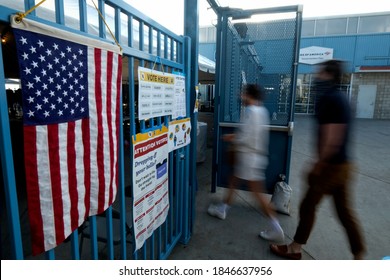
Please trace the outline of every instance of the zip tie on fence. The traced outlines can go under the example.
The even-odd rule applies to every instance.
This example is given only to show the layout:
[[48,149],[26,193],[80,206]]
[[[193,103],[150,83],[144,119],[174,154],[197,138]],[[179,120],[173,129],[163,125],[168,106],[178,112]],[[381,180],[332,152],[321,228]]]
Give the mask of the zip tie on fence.
[[159,62],[161,66],[162,73],[165,74],[164,71],[163,63],[161,62],[161,58],[158,56],[156,56],[153,66],[151,70],[152,72],[155,68],[156,62]]
[[16,23],[20,23],[23,19],[24,18],[33,11],[39,6],[47,0],[43,0],[37,4],[24,13],[17,13],[17,17],[16,15],[15,20]]
[[92,2],[95,7],[95,8],[99,14],[99,15],[103,21],[112,37],[117,45],[120,49],[121,53],[122,52],[122,48],[114,35],[111,30],[104,18],[101,12],[93,0],[92,1]]

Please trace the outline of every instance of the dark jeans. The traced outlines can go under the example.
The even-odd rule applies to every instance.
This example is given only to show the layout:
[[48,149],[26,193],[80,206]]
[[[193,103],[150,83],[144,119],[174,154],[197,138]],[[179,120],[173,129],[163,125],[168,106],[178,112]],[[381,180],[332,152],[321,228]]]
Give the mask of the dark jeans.
[[309,188],[300,206],[300,220],[294,237],[294,241],[300,244],[306,244],[314,224],[316,207],[324,195],[332,195],[338,216],[347,233],[352,253],[355,255],[365,251],[365,247],[359,224],[351,207],[350,183],[350,179],[353,167],[351,163],[343,163],[341,164],[330,164],[324,165],[318,173],[310,172],[308,178]]

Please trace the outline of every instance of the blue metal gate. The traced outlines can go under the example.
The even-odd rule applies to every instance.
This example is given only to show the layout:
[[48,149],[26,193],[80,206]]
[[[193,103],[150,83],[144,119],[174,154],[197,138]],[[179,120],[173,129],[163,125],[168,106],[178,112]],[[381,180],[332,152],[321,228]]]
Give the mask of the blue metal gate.
[[[0,46],[0,120],[1,182],[4,186],[2,194],[2,205],[1,234],[1,259],[166,259],[178,242],[187,243],[190,239],[193,220],[195,178],[191,174],[197,161],[190,159],[196,152],[193,144],[169,153],[169,199],[170,207],[167,219],[153,234],[139,251],[135,251],[131,217],[132,197],[132,137],[139,133],[149,132],[169,123],[172,118],[167,116],[138,121],[137,116],[137,67],[154,68],[167,73],[180,72],[186,76],[186,83],[187,117],[191,117],[192,125],[191,138],[196,140],[196,126],[190,104],[194,103],[194,96],[190,95],[190,64],[191,40],[187,37],[178,36],[138,11],[121,0],[97,0],[101,18],[91,5],[91,1],[79,0],[56,0],[54,6],[44,5],[34,10],[28,15],[29,19],[89,37],[98,38],[103,41],[113,41],[106,28],[103,18],[112,30],[123,51],[123,67],[121,119],[119,158],[119,188],[116,201],[104,212],[104,222],[96,216],[90,217],[85,225],[73,232],[66,242],[42,255],[32,256],[26,206],[24,184],[18,177],[24,168],[18,157],[22,153],[12,134],[14,123],[9,117],[5,87],[5,80],[11,77],[3,60],[8,47],[6,41]],[[12,31],[9,27],[9,16],[21,11],[28,11],[36,4],[34,0],[15,1],[9,0],[2,0],[0,4],[0,34],[9,41]],[[17,63],[16,59],[7,57],[7,62]],[[103,233],[104,238],[99,237],[99,233]]]
[[208,0],[218,15],[216,55],[216,89],[214,121],[215,134],[214,139],[212,192],[216,192],[216,187],[228,187],[227,176],[231,172],[228,163],[225,143],[220,140],[222,135],[233,131],[239,124],[242,107],[240,96],[242,85],[246,83],[260,84],[265,90],[266,95],[264,103],[270,113],[270,151],[269,164],[266,174],[266,185],[268,193],[272,193],[274,185],[278,180],[280,174],[285,174],[288,180],[289,171],[294,113],[294,107],[299,49],[299,44],[302,16],[302,6],[293,6],[248,10],[220,7],[212,0]]

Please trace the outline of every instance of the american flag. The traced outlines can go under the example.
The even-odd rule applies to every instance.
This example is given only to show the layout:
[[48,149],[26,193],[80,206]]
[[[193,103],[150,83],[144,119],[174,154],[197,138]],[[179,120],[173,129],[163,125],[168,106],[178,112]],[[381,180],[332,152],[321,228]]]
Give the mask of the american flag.
[[90,216],[100,213],[109,207],[115,199],[118,181],[118,145],[122,58],[120,54],[102,48],[103,43],[97,47],[80,44],[75,41],[19,29],[14,29],[21,78],[23,101],[24,146],[29,215],[31,228],[33,254],[35,255],[53,248],[62,242]]

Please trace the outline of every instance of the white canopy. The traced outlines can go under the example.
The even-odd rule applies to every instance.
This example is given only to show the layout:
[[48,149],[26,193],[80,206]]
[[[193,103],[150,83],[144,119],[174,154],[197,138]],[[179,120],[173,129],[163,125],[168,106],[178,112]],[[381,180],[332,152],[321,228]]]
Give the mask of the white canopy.
[[199,70],[210,73],[214,74],[215,72],[215,62],[199,54],[198,56],[198,60]]

